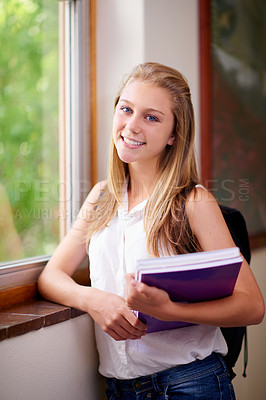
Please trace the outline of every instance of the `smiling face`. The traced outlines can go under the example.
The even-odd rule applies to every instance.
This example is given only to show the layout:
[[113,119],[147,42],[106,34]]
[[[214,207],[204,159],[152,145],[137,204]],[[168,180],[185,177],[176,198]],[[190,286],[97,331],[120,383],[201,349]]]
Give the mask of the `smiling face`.
[[172,104],[170,95],[166,89],[160,87],[152,86],[140,81],[133,81],[126,86],[122,92],[115,110],[113,121],[113,139],[119,156],[122,161],[129,164],[139,163],[143,166],[156,167],[159,158],[167,145],[172,145],[174,141],[174,136],[172,136],[174,121],[174,116],[172,110]]

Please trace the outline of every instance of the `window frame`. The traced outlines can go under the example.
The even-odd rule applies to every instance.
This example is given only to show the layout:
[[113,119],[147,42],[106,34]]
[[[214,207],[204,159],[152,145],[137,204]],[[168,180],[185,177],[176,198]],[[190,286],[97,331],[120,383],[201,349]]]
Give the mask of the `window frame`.
[[[60,241],[69,230],[83,201],[92,185],[97,181],[97,155],[96,92],[96,0],[59,0],[59,164],[60,186]],[[0,290],[9,287],[21,286],[32,282],[36,282],[40,273],[52,255],[39,256],[0,264]]]

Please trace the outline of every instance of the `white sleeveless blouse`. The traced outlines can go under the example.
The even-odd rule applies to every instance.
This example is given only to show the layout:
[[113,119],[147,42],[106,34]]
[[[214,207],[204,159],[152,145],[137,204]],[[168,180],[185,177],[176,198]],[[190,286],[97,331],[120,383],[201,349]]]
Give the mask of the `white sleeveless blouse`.
[[[216,327],[203,325],[195,325],[172,330],[148,334],[138,340],[115,341],[95,323],[96,339],[100,362],[99,371],[104,377],[114,377],[120,379],[130,379],[160,371],[177,365],[189,363],[197,359],[203,359],[213,352],[217,352],[225,355],[227,351],[227,346],[220,329]],[[147,199],[128,212],[127,207],[127,196],[125,196],[124,207],[119,208],[118,213],[107,228],[93,235],[89,247],[91,285],[101,290],[114,293],[124,297],[125,293],[125,274],[135,272],[136,260],[150,257],[146,247],[146,238],[143,223],[143,214]]]

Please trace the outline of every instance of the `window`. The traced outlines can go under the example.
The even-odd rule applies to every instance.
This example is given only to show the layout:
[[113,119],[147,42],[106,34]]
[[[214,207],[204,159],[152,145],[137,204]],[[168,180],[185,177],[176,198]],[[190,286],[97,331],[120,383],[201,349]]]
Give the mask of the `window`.
[[59,178],[58,121],[58,5],[54,0],[40,1],[2,0],[1,5],[0,34],[2,40],[0,62],[2,88],[1,89],[0,127],[1,131],[0,152],[0,172],[0,210],[1,232],[5,232],[0,238],[0,254],[1,262],[12,261],[17,258],[30,257],[51,253],[58,241],[59,235],[58,219],[56,215],[58,211],[57,184]]
[[[0,268],[1,286],[19,281],[33,279],[72,224],[77,212],[91,185],[90,175],[89,94],[89,8],[90,2],[82,0],[70,1],[40,0],[2,0],[0,4],[0,30],[1,40],[0,73],[1,78],[0,105]],[[21,269],[24,273],[18,278]]]

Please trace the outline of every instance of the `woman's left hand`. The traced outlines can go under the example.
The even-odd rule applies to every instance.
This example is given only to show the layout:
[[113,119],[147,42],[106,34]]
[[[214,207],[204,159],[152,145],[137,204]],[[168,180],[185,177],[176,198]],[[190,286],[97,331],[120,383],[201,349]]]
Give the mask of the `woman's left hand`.
[[138,282],[134,277],[134,273],[126,274],[126,302],[128,306],[133,310],[140,311],[144,313],[162,320],[167,320],[167,312],[172,303],[167,292],[161,289],[155,287],[149,286],[141,282]]

